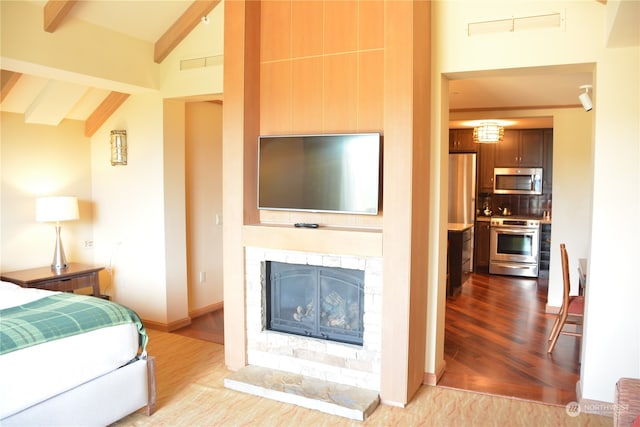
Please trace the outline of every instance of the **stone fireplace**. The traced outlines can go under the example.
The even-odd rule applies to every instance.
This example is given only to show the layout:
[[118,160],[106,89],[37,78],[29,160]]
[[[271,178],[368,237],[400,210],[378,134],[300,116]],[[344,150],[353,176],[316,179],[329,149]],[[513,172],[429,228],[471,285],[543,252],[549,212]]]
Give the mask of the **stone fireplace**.
[[[298,374],[323,380],[376,391],[380,389],[382,274],[382,259],[375,257],[363,257],[246,247],[246,297],[247,353],[248,364]],[[267,293],[265,275],[268,262],[283,263],[301,266],[314,266],[337,270],[344,269],[363,273],[364,281],[364,289],[362,295],[362,345],[272,330],[267,327]]]
[[273,261],[265,261],[263,278],[266,295],[266,328],[270,330],[333,341],[362,345],[364,302],[364,270],[284,263]]

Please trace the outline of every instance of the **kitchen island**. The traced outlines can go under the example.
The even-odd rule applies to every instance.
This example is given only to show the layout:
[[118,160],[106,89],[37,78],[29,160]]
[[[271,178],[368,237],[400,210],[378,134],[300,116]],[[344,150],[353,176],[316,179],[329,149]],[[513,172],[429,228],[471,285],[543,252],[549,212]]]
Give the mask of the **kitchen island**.
[[473,256],[473,231],[474,227],[473,223],[448,223],[448,269],[449,279],[447,285],[447,296],[453,296],[458,294],[461,290],[462,285],[466,282],[472,272],[473,264],[472,260]]

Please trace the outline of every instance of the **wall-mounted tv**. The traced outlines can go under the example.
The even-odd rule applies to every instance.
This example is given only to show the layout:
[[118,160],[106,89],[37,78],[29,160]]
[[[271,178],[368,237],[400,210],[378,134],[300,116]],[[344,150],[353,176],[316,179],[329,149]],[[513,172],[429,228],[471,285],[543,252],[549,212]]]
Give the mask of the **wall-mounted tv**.
[[258,143],[258,209],[347,213],[376,215],[378,211],[380,188],[381,156],[381,135],[377,133],[359,133],[355,134],[297,135],[260,136]]

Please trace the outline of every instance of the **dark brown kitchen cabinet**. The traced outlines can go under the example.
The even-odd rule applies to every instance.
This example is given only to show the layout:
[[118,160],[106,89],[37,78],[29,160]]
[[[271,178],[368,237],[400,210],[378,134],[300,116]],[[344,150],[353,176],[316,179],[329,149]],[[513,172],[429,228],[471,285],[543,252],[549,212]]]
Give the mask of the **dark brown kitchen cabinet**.
[[543,194],[552,194],[552,182],[553,148],[553,129],[543,129]]
[[449,134],[449,152],[476,152],[477,150],[476,144],[473,140],[473,129],[450,129]]
[[459,293],[462,286],[469,277],[472,271],[473,239],[473,226],[463,231],[453,230],[448,230],[449,248],[448,258],[449,266],[449,282],[447,290],[447,295],[452,296]]
[[541,223],[540,238],[540,252],[539,277],[548,277],[550,262],[551,240],[551,223]]
[[478,161],[478,193],[493,193],[494,168],[496,144],[490,143],[482,143],[478,144],[479,148]]
[[475,272],[488,272],[490,257],[490,221],[477,221],[475,231]]
[[505,130],[504,139],[496,145],[495,162],[495,167],[543,167],[543,129],[529,129],[527,130]]

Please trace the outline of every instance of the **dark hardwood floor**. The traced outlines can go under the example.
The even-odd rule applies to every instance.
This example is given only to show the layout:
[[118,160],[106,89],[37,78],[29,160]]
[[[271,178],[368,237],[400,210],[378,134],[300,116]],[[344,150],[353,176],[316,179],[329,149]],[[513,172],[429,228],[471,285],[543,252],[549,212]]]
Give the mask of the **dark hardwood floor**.
[[[474,273],[463,286],[460,295],[447,298],[444,355],[447,368],[438,385],[444,387],[468,390],[562,405],[576,400],[576,383],[579,378],[579,361],[580,341],[573,337],[561,336],[552,355],[546,354],[547,340],[554,318],[552,314],[545,314],[547,279],[528,279]],[[223,309],[192,319],[192,324],[174,332],[182,335],[223,344],[224,340],[223,319]]]
[[580,341],[573,337],[561,336],[551,356],[546,352],[549,335],[555,316],[551,314],[545,314],[547,279],[530,279],[474,273],[463,286],[460,295],[447,298],[444,346],[446,369],[438,385],[455,388],[513,397],[561,405],[576,400],[576,383],[579,379],[579,363]]

